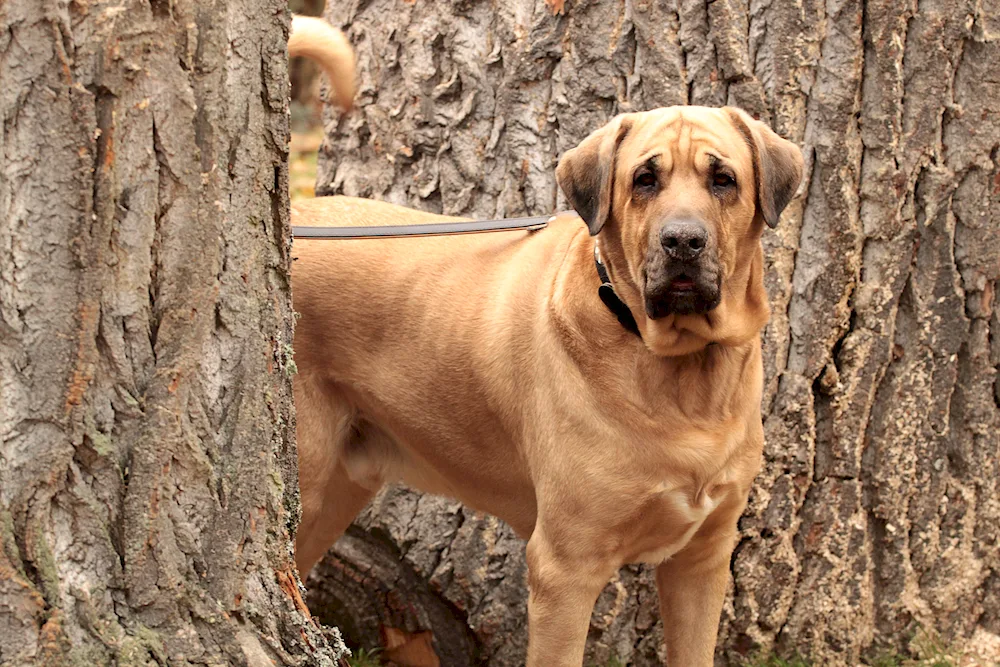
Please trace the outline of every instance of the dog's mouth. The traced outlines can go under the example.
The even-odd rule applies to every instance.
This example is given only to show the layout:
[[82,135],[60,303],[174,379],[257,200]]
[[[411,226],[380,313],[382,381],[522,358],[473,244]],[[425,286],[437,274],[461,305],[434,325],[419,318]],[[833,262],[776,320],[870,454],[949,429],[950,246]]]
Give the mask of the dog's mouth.
[[672,314],[705,314],[718,306],[722,294],[718,279],[707,271],[688,268],[682,268],[673,275],[647,279],[645,294],[645,308],[647,316],[651,319],[659,319]]
[[693,291],[695,288],[695,283],[694,279],[682,273],[669,284],[668,291],[675,292],[684,292]]

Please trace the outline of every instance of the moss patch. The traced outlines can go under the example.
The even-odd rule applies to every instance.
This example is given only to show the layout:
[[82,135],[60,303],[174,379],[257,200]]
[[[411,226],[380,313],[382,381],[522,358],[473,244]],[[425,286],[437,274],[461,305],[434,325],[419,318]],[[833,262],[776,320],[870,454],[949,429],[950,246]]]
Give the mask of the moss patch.
[[140,624],[133,633],[128,635],[122,639],[117,657],[119,667],[145,667],[150,661],[154,661],[158,664],[167,664],[167,654],[161,638],[159,634],[146,626]]

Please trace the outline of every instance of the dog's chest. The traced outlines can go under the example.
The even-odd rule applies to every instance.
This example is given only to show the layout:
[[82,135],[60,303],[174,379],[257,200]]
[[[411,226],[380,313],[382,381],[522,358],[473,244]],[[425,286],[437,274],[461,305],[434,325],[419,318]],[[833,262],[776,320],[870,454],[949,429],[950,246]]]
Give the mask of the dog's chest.
[[646,470],[662,470],[661,476],[655,475],[637,489],[630,511],[623,514],[624,555],[627,562],[661,563],[685,547],[713,513],[733,507],[734,495],[746,486],[746,475],[753,474],[740,453],[746,440],[742,429],[730,428],[710,436],[704,433],[684,438],[677,438],[665,449],[672,454]]
[[666,560],[685,547],[704,522],[718,507],[728,490],[724,487],[714,489],[713,495],[702,489],[700,493],[691,488],[673,487],[665,483],[661,491],[655,492],[638,523],[648,525],[648,532],[637,539],[628,561],[657,564]]

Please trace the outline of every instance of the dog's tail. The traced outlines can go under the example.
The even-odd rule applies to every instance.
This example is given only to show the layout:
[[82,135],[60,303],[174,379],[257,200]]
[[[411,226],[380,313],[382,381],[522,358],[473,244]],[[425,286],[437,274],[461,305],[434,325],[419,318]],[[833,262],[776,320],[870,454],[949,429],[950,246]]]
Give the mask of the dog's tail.
[[291,33],[288,44],[289,57],[302,56],[312,59],[322,67],[328,77],[330,86],[337,104],[344,110],[351,109],[355,90],[355,58],[353,49],[343,33],[322,19],[297,15],[293,15]]

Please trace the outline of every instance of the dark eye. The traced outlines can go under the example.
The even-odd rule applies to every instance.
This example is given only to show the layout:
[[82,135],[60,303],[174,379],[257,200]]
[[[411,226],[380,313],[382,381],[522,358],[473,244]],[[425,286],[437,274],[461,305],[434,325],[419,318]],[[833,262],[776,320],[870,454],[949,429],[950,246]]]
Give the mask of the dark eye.
[[648,190],[657,187],[657,177],[651,172],[647,171],[643,171],[636,174],[633,181],[634,188]]
[[721,189],[730,188],[736,185],[735,179],[729,174],[722,172],[718,172],[713,176],[713,180],[712,182],[715,187]]

